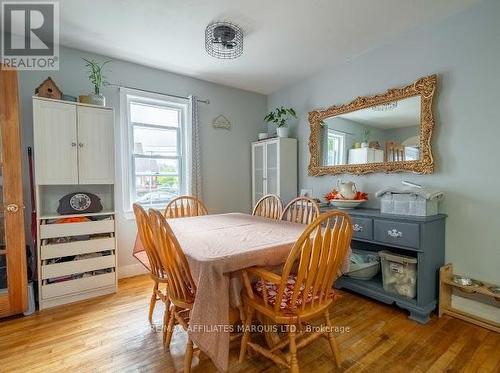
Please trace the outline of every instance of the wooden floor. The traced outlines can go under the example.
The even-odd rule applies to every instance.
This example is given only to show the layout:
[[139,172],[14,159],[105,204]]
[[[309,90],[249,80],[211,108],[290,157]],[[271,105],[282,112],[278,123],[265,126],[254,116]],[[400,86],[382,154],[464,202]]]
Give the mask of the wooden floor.
[[[0,372],[181,372],[186,335],[179,331],[174,336],[170,353],[164,352],[161,340],[160,321],[163,308],[159,306],[155,315],[158,331],[150,327],[147,320],[147,310],[151,284],[149,277],[141,276],[120,281],[120,289],[117,294],[44,311],[28,317],[0,321]],[[343,293],[343,297],[331,312],[337,326],[351,327],[351,331],[337,336],[344,359],[340,371],[355,372],[500,372],[500,335],[450,317],[433,318],[431,322],[423,326],[408,320],[406,312],[350,293]],[[299,362],[302,372],[335,372],[326,340],[319,340],[299,352]],[[230,372],[277,372],[282,371],[265,359],[256,357],[239,365],[237,361],[238,344],[231,352]],[[202,356],[193,360],[193,372],[211,373],[216,371],[210,360]]]

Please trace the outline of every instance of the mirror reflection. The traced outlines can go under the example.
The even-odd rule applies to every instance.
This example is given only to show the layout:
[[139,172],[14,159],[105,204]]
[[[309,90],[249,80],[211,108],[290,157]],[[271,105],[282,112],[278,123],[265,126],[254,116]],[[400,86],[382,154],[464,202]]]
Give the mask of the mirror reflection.
[[375,106],[328,118],[323,121],[321,133],[321,151],[322,165],[327,166],[409,161],[420,159],[420,121],[421,99],[420,95]]

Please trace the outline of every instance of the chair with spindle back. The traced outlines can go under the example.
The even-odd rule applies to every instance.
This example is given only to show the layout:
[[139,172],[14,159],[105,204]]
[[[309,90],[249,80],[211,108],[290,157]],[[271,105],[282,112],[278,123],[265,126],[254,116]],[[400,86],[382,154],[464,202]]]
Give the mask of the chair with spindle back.
[[[335,211],[320,215],[315,221],[308,225],[293,247],[284,265],[281,276],[262,267],[253,267],[241,271],[244,285],[243,302],[247,311],[240,353],[240,363],[244,359],[248,347],[295,373],[299,372],[297,356],[297,349],[305,346],[320,337],[325,337],[329,342],[336,364],[340,366],[341,358],[339,349],[333,333],[329,309],[334,300],[333,284],[346,257],[352,237],[352,227],[351,218],[346,213]],[[287,325],[288,334],[269,349],[257,344],[250,342],[250,327],[256,313],[258,318],[271,320],[274,324]],[[314,328],[311,333],[301,327],[310,320],[316,320],[319,316],[323,316],[327,327]],[[290,350],[286,355],[282,352],[287,346]],[[252,282],[250,278],[258,278],[257,282]]]
[[208,213],[207,209],[201,201],[195,197],[186,195],[180,196],[173,199],[168,203],[164,211],[164,216],[167,218],[175,218],[197,216],[207,215]]
[[[171,303],[167,328],[166,345],[168,347],[170,343],[172,336],[174,324],[179,324],[186,330],[188,329],[190,313],[195,299],[196,291],[196,287],[192,277],[188,263],[180,245],[166,219],[159,210],[152,209],[149,211],[150,221],[154,235],[155,243],[159,251],[161,262],[166,271],[169,280],[167,284],[168,296]],[[193,341],[188,337],[185,355],[184,372],[190,372],[193,352]]]
[[315,220],[320,214],[319,206],[315,201],[310,198],[306,197],[297,197],[288,203],[283,212],[280,219],[283,220],[293,222],[295,223],[308,224]]
[[385,161],[388,162],[392,162],[405,161],[405,149],[404,145],[395,142],[389,141],[391,142],[386,142],[385,149]]
[[270,194],[265,196],[258,200],[253,210],[252,215],[259,216],[271,219],[279,220],[281,216],[283,208],[283,204],[281,200],[278,196],[273,194]]
[[154,241],[153,234],[150,224],[149,217],[147,213],[140,204],[134,203],[133,206],[133,210],[136,218],[136,222],[138,230],[138,234],[147,257],[147,263],[142,262],[150,271],[150,275],[154,282],[152,294],[149,307],[149,322],[151,323],[154,309],[157,301],[160,300],[165,303],[164,323],[163,327],[164,333],[163,340],[165,341],[166,336],[165,331],[166,323],[168,320],[169,301],[167,295],[159,289],[159,284],[167,284],[167,277],[163,266],[162,266],[157,248]]

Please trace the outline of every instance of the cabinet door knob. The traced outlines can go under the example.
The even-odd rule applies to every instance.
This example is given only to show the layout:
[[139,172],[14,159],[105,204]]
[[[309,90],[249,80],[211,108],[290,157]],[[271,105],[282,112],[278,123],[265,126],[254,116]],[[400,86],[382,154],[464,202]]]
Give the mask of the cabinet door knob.
[[393,230],[388,230],[387,234],[391,237],[396,238],[404,236],[402,232],[397,230],[398,229],[391,229]]
[[84,145],[84,144],[80,142],[79,144],[78,144],[81,149]]
[[19,210],[19,206],[16,204],[8,204],[6,207],[6,211],[10,212],[11,213],[15,213]]
[[353,229],[353,231],[358,232],[364,231],[363,230],[363,226],[362,226],[358,224],[354,224]]
[[77,143],[76,142],[72,142],[71,145],[72,147],[76,147]]

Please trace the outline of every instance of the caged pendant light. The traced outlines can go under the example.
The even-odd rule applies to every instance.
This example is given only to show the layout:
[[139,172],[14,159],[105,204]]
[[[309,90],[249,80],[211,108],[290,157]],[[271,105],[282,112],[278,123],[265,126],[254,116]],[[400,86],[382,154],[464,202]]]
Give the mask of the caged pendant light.
[[205,31],[205,47],[208,54],[213,57],[221,59],[233,59],[242,55],[243,51],[243,32],[238,26],[229,22],[221,21],[223,22],[215,22],[208,25]]

